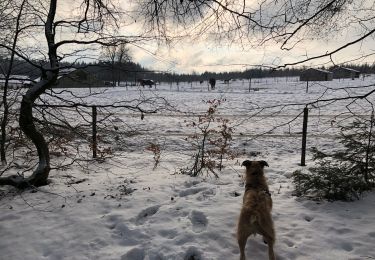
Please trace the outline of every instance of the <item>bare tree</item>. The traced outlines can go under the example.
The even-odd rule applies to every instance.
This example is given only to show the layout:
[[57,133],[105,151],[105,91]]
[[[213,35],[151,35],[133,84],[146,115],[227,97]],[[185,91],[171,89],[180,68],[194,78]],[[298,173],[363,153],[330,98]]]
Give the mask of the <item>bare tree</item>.
[[34,84],[26,93],[23,97],[21,103],[19,123],[22,130],[28,138],[30,138],[36,147],[39,158],[39,163],[37,168],[32,175],[26,178],[16,175],[5,177],[0,179],[0,184],[5,185],[11,185],[19,187],[24,187],[30,185],[40,186],[46,184],[50,169],[49,152],[47,144],[41,133],[36,129],[33,121],[32,108],[34,102],[40,95],[56,81],[59,69],[55,39],[55,32],[53,26],[56,10],[57,1],[50,1],[50,6],[45,27],[45,35],[48,45],[48,53],[50,64],[48,70],[44,69],[42,70],[43,74],[40,82]]
[[[40,81],[33,83],[24,95],[21,102],[19,121],[20,127],[23,133],[31,140],[37,151],[39,160],[37,167],[31,175],[27,177],[20,175],[9,176],[0,178],[0,185],[11,185],[21,188],[33,185],[35,186],[46,185],[50,170],[50,156],[47,142],[40,131],[36,128],[33,115],[33,107],[35,102],[47,89],[51,88],[56,81],[59,74],[61,60],[68,55],[65,46],[78,46],[82,45],[87,46],[115,46],[123,42],[129,42],[133,39],[128,40],[124,37],[114,37],[109,31],[117,26],[116,21],[118,17],[119,13],[116,8],[110,1],[104,2],[100,0],[91,0],[82,2],[80,9],[80,16],[58,20],[56,18],[57,10],[57,0],[50,0],[47,12],[43,14],[43,6],[38,2],[33,8],[38,11],[42,21],[45,17],[44,27],[44,35],[46,42],[47,63],[37,64],[22,52],[16,51],[5,43],[0,43],[0,47],[5,49],[37,68],[41,71]],[[71,35],[71,38],[57,36],[58,29],[63,32],[66,30],[76,30],[76,34]],[[71,55],[75,55],[82,50],[76,49]],[[33,30],[34,34],[38,34],[37,30]]]
[[127,43],[122,42],[117,45],[107,46],[103,46],[102,55],[102,59],[108,64],[110,71],[111,69],[112,81],[112,85],[115,86],[120,84],[122,71],[124,63],[132,61],[131,60],[131,58],[129,49],[126,44]]
[[[12,36],[13,40],[11,47],[10,57],[8,65],[8,68],[1,68],[4,76],[5,82],[4,81],[3,91],[2,104],[4,108],[3,114],[1,122],[1,130],[0,151],[1,161],[3,166],[6,165],[6,150],[5,146],[6,142],[6,129],[8,120],[9,110],[9,106],[7,98],[8,94],[9,80],[11,76],[15,53],[18,37],[21,32],[20,26],[20,22],[24,6],[26,1],[24,0],[21,4],[18,10],[18,13],[15,19],[15,23],[14,34],[8,36]],[[10,14],[9,8],[14,8],[11,1],[1,3],[1,10],[2,16],[5,16],[5,22],[3,21],[2,27],[8,27],[9,23],[13,22],[13,19],[10,19]]]

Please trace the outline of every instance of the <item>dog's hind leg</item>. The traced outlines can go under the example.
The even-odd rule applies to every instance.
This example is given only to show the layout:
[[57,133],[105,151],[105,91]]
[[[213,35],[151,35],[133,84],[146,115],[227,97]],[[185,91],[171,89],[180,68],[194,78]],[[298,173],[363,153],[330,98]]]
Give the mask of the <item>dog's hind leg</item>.
[[273,227],[271,226],[272,227],[267,227],[262,229],[261,232],[262,233],[264,242],[268,245],[268,248],[269,260],[276,260],[273,248],[274,247],[275,239],[275,233]]
[[244,230],[239,230],[237,236],[240,252],[240,260],[244,260],[246,259],[245,252],[245,248],[247,240],[250,234],[248,232],[244,232]]
[[266,237],[266,239],[268,246],[268,250],[269,260],[276,260],[273,248],[274,246],[274,239],[272,238]]
[[245,253],[245,249],[246,243],[248,238],[251,234],[250,230],[248,226],[248,222],[246,214],[242,214],[244,213],[242,211],[241,213],[238,224],[237,234],[237,238],[240,251],[240,260],[245,260],[246,258]]

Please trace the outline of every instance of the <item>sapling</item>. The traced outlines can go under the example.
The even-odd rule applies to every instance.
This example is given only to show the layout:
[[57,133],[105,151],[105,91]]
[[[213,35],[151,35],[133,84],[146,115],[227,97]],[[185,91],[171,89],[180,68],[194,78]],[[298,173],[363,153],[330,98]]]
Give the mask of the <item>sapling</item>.
[[216,169],[222,170],[223,166],[223,160],[226,158],[232,159],[235,157],[235,153],[231,151],[230,146],[234,129],[229,124],[229,120],[218,116],[217,114],[219,106],[227,100],[224,99],[212,99],[214,100],[203,101],[208,105],[208,109],[204,114],[199,116],[197,121],[185,121],[188,127],[194,128],[194,133],[185,139],[192,144],[195,151],[196,151],[193,156],[193,164],[191,167],[187,167],[179,170],[181,173],[190,175],[195,177],[202,174],[205,170],[207,174],[212,174],[216,177],[218,177]]

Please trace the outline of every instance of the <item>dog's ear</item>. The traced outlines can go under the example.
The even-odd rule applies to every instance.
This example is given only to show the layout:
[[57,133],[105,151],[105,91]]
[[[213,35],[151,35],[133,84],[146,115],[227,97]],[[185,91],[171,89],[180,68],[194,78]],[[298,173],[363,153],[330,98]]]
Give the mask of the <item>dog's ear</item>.
[[252,162],[248,160],[244,160],[246,161],[243,161],[242,166],[248,167],[252,165],[251,164]]
[[263,161],[259,161],[259,164],[263,167],[267,166],[268,167],[269,167],[268,163],[266,161],[262,160]]

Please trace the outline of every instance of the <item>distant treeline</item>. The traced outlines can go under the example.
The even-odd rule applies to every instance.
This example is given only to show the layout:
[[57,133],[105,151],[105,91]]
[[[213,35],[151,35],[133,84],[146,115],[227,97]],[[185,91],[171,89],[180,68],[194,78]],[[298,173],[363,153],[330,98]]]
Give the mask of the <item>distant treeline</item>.
[[[152,79],[156,81],[167,82],[180,82],[203,81],[207,80],[210,78],[214,78],[218,80],[243,79],[273,77],[292,77],[299,76],[301,72],[307,69],[309,67],[303,67],[299,68],[288,68],[276,70],[271,69],[259,68],[254,68],[242,71],[226,72],[221,72],[217,73],[213,72],[205,72],[200,74],[196,73],[190,74],[159,73],[142,73],[147,78]],[[357,70],[362,73],[369,74],[375,73],[375,63],[373,64],[366,64],[356,65],[354,64],[345,66],[345,67]],[[330,70],[333,69],[333,66],[328,68],[320,67],[320,69]]]
[[[82,62],[73,64],[69,63],[62,63],[59,65],[63,68],[67,68],[71,67],[80,68],[96,76],[98,79],[106,81],[115,82],[123,81],[134,82],[139,79],[150,79],[161,82],[182,82],[205,81],[212,77],[218,80],[243,79],[273,77],[290,77],[299,76],[301,72],[308,67],[292,68],[288,68],[277,70],[262,68],[253,68],[242,71],[226,72],[211,72],[184,74],[172,73],[149,70],[134,62],[114,63],[104,62],[88,63]],[[40,76],[40,71],[27,62],[19,60],[16,60],[14,64],[12,75],[27,75],[34,79]],[[366,74],[375,73],[375,63],[371,64],[366,63],[364,64],[357,64],[345,65],[345,67],[354,69]],[[0,74],[3,74],[4,68],[7,68],[8,59],[0,57]],[[319,67],[322,69],[330,70],[334,67]],[[40,64],[40,61],[32,61],[36,64]]]

